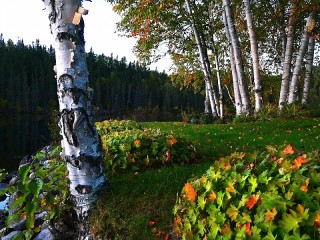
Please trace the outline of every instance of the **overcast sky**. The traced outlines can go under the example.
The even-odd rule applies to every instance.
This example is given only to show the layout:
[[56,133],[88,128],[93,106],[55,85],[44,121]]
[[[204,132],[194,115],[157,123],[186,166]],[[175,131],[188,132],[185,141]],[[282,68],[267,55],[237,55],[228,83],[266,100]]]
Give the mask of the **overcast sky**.
[[[97,54],[103,53],[108,56],[112,54],[120,59],[125,56],[128,62],[136,60],[136,59],[132,51],[135,41],[135,39],[123,37],[119,37],[116,32],[116,23],[120,18],[117,14],[112,11],[112,6],[103,0],[94,0],[91,2],[84,2],[84,7],[89,10],[89,14],[84,16],[85,28],[86,50],[88,51],[92,47],[94,52]],[[44,9],[44,5],[42,0],[7,0],[2,3],[2,10],[0,16],[0,31],[4,36],[5,41],[10,38],[15,42],[19,39],[23,39],[25,44],[30,44],[37,39],[40,39],[40,44],[48,46],[53,43],[51,33],[50,35],[49,22],[47,13]],[[165,60],[152,65],[150,69],[154,69],[157,65],[158,71],[167,70],[168,62]]]

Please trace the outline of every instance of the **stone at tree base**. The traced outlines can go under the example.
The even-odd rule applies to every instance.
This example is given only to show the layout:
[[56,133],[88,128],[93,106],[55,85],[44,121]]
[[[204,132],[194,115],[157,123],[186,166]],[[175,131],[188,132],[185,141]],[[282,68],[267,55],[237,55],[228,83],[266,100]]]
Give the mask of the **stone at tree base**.
[[15,231],[14,231],[3,237],[2,236],[2,240],[9,240],[13,239],[13,237],[17,235],[22,233],[22,231],[17,231],[19,230]]
[[42,230],[41,231],[33,240],[54,240],[55,238],[54,236],[48,228]]

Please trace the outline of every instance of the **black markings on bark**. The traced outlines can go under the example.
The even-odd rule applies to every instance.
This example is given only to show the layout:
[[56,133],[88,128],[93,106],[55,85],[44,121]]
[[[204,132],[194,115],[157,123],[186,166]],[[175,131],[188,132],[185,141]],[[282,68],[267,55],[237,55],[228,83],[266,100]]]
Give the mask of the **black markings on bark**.
[[79,143],[77,138],[75,134],[74,133],[74,129],[75,117],[74,112],[72,109],[71,111],[63,110],[62,114],[61,115],[63,127],[64,136],[66,137],[67,141],[69,144],[74,146],[77,147]]
[[87,194],[92,193],[93,189],[92,190],[92,186],[86,185],[82,185],[80,184],[76,186],[75,189],[79,194]]
[[56,21],[57,15],[55,3],[55,0],[50,0],[50,3],[49,3],[51,6],[51,11],[49,15],[49,19],[51,23],[55,23]]
[[79,171],[82,167],[82,165],[81,156],[77,157],[73,156],[66,156],[64,157],[66,161],[67,162],[73,166],[79,169]]
[[71,32],[59,32],[57,35],[57,39],[58,37],[59,41],[67,40],[71,40],[73,42],[78,42],[79,40],[76,34],[70,31]]

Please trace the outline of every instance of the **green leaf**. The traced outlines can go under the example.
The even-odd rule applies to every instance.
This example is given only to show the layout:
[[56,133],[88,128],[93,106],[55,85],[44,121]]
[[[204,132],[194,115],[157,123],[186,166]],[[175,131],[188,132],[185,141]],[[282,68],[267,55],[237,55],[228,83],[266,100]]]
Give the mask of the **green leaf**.
[[206,204],[205,195],[206,194],[203,194],[199,196],[198,199],[198,206],[199,206],[201,210],[203,210]]
[[56,146],[52,147],[52,149],[50,153],[50,156],[56,155],[60,153],[61,151],[61,147],[59,146]]
[[25,237],[26,240],[30,240],[33,236],[33,231],[29,230],[25,230],[24,232],[23,230],[23,233]]
[[258,185],[257,180],[257,178],[253,176],[251,176],[248,181],[251,185],[248,190],[249,190],[249,192],[250,194],[254,192]]
[[268,232],[267,237],[266,235],[263,239],[262,237],[262,240],[276,240],[277,235],[275,236],[270,232]]
[[15,235],[12,240],[24,240],[23,234],[22,233],[18,233],[20,234]]
[[261,174],[259,175],[258,180],[259,183],[268,184],[268,183],[272,178],[273,177],[269,177],[267,176],[268,172],[267,170],[265,171]]
[[217,193],[217,196],[216,200],[219,207],[221,207],[223,203],[223,199],[225,194],[225,192],[218,191],[220,192]]
[[231,204],[230,206],[231,207],[227,209],[226,213],[230,218],[231,220],[235,221],[238,215],[239,211],[235,206]]
[[205,233],[205,219],[201,220],[198,220],[197,225],[198,223],[198,235],[199,233],[202,237]]
[[252,226],[251,228],[252,236],[248,238],[251,240],[259,240],[261,239],[260,235],[261,231],[261,229],[260,229],[256,226]]
[[43,185],[43,181],[40,179],[36,179],[38,180],[34,180],[30,182],[29,181],[28,188],[32,194],[33,193],[36,197],[38,197]]
[[35,216],[34,215],[38,205],[37,202],[34,201],[28,202],[25,207],[27,219],[26,217],[26,225],[27,229],[33,229],[34,227],[35,220]]
[[284,213],[283,216],[282,220],[279,221],[279,225],[288,233],[292,230],[295,230],[299,228],[299,223],[302,221],[290,214]]
[[33,159],[42,159],[46,158],[46,154],[42,152],[40,152],[36,153],[33,157]]
[[43,178],[47,177],[47,173],[48,174],[44,169],[39,167],[36,171],[35,173],[40,177]]
[[289,236],[285,236],[284,240],[307,240],[311,239],[310,236],[309,236],[305,234],[302,236],[300,236],[300,234],[295,232],[293,235]]
[[31,165],[28,164],[23,166],[19,169],[19,173],[18,173],[20,181],[23,184],[25,184],[26,178],[31,168]]

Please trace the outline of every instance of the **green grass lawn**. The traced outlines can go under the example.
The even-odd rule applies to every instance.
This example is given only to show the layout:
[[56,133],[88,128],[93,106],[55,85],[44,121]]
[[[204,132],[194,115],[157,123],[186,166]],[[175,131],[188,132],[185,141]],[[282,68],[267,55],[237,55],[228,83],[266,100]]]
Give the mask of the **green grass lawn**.
[[186,181],[190,178],[202,175],[216,159],[236,151],[241,152],[247,152],[262,151],[268,145],[277,145],[290,144],[303,151],[312,151],[320,149],[320,119],[307,118],[294,120],[275,120],[268,122],[255,122],[232,124],[193,125],[184,123],[172,122],[158,122],[142,123],[143,128],[159,128],[164,131],[180,135],[191,141],[198,150],[200,157],[198,163],[182,166],[168,166],[137,173],[133,172],[128,172],[109,177],[110,190],[100,197],[91,215],[91,221],[94,232],[99,233],[104,239],[158,239],[162,239],[171,238],[173,220],[172,209],[178,194]]

